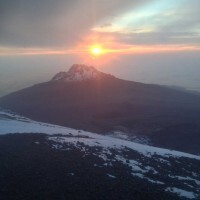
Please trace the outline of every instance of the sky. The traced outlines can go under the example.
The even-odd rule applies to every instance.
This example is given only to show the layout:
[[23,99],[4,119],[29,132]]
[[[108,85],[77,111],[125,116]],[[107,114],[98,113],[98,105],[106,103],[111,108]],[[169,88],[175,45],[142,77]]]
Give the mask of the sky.
[[[83,63],[95,66],[102,71],[110,73],[124,79],[150,83],[173,85],[181,86],[193,89],[200,89],[200,81],[198,77],[200,71],[200,0],[194,0],[95,0],[0,0],[0,95],[38,82],[42,82],[47,80],[60,70],[66,70],[74,63]],[[103,55],[97,56],[91,55],[90,48],[95,45],[101,46],[104,51]]]

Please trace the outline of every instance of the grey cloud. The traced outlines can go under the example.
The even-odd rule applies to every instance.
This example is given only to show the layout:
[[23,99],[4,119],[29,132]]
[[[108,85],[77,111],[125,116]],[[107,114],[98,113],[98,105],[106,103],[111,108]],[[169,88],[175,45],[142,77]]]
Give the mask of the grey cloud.
[[111,27],[112,25],[112,23],[106,23],[100,26],[102,28]]
[[141,33],[123,34],[119,34],[118,37],[123,42],[130,44],[144,44],[148,45],[157,44],[183,44],[200,45],[200,35],[199,33],[183,32],[171,32],[167,31],[169,32],[157,32]]
[[[198,0],[185,0],[187,1],[183,1],[183,2],[178,8],[174,10],[174,13],[170,16],[163,17],[162,15],[160,16],[154,16],[154,19],[158,19],[157,23],[159,24],[158,31],[167,32],[169,31],[174,32],[178,31],[183,32],[187,30],[188,31],[193,31],[196,29],[200,28],[200,1]],[[160,18],[160,22],[159,20]]]
[[85,34],[97,23],[104,18],[116,15],[123,12],[131,6],[136,7],[148,1],[146,0],[134,0],[136,1],[128,0],[87,0],[37,0],[0,0],[0,45],[8,46],[35,47],[59,47],[74,44],[81,36]]
[[[157,44],[181,44],[196,45],[200,45],[200,0],[185,0],[177,7],[175,6],[161,13],[157,14],[153,14],[149,16],[144,20],[141,20],[140,23],[135,23],[135,21],[130,21],[129,25],[125,31],[121,30],[115,33],[115,36],[122,42],[129,44],[144,44],[148,45]],[[153,32],[146,32],[146,27],[152,27]],[[103,34],[108,35],[111,33],[100,33]]]

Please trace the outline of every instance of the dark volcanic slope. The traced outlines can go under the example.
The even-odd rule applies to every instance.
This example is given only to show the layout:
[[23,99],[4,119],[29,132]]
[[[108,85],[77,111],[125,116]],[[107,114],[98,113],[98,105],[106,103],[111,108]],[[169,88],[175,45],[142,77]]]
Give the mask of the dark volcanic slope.
[[[196,182],[189,180],[180,181],[175,177],[170,178],[174,181],[164,184],[157,182],[150,182],[146,179],[141,179],[136,176],[132,176],[129,167],[113,160],[112,165],[105,165],[105,161],[92,153],[99,150],[95,148],[90,150],[90,154],[85,157],[83,152],[72,146],[66,146],[71,149],[56,149],[52,148],[53,143],[47,139],[47,136],[38,134],[14,134],[10,135],[0,136],[0,148],[1,152],[0,161],[0,199],[3,200],[60,200],[117,200],[155,200],[159,199],[166,200],[186,200],[186,198],[182,198],[172,191],[165,190],[166,186],[183,188],[190,191],[193,195],[193,191],[198,192],[196,189]],[[147,175],[165,179],[170,179],[163,170],[163,174],[152,175],[152,170]],[[190,170],[194,170],[199,161],[189,159],[191,162]],[[171,159],[170,162],[175,168],[177,164],[176,159]],[[151,164],[159,166],[166,165],[161,163],[158,158],[158,162]],[[186,162],[182,157],[180,167],[186,169],[181,166]],[[184,185],[185,181],[189,185]],[[181,169],[181,173],[185,172]],[[160,170],[164,169],[161,166]]]
[[153,143],[159,146],[195,153],[200,153],[200,96],[182,91],[156,85],[145,84],[121,80],[108,75],[94,79],[81,81],[73,81],[69,82],[59,81],[52,81],[36,85],[32,87],[24,89],[6,96],[0,99],[0,106],[10,109],[33,119],[71,127],[84,129],[92,131],[98,131],[102,132],[119,129],[124,129],[132,134],[140,134],[147,135],[151,138]]
[[[200,161],[184,157],[164,157],[157,155],[146,157],[128,148],[119,151],[119,149],[107,149],[112,153],[104,152],[102,157],[101,147],[92,147],[86,146],[81,141],[74,145],[62,141],[62,138],[67,140],[68,136],[49,136],[42,134],[11,134],[0,136],[0,148],[1,152],[0,161],[0,200],[33,200],[37,199],[60,200],[74,199],[79,200],[138,200],[184,200],[191,199],[198,200],[200,194],[199,188],[200,182],[198,176],[200,172],[199,165]],[[115,158],[123,156],[126,157],[127,162],[123,162]],[[129,165],[132,163],[134,173]]]

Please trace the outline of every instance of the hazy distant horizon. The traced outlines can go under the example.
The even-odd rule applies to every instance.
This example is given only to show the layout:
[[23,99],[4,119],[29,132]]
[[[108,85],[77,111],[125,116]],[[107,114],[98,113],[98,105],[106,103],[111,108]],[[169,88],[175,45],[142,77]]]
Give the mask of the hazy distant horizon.
[[112,61],[112,63],[105,64],[100,66],[97,61],[93,63],[86,63],[77,56],[53,55],[55,56],[28,56],[24,57],[20,56],[13,57],[9,56],[5,57],[0,57],[0,94],[1,96],[20,89],[39,83],[48,81],[57,73],[61,71],[66,71],[75,63],[84,63],[88,65],[93,65],[100,71],[111,74],[122,79],[140,82],[182,87],[191,90],[200,91],[200,76],[199,78],[200,70],[200,52],[180,52],[176,53],[149,54],[125,55],[117,59]]
[[149,83],[178,86],[194,90],[200,90],[200,16],[199,12],[200,4],[200,0],[133,0],[90,0],[86,1],[82,0],[59,0],[55,1],[43,0],[20,0],[16,1],[0,0],[0,95],[26,87],[36,83],[47,81],[56,73],[62,70],[67,70],[73,63],[84,63],[88,65],[93,65],[102,71],[123,79]]

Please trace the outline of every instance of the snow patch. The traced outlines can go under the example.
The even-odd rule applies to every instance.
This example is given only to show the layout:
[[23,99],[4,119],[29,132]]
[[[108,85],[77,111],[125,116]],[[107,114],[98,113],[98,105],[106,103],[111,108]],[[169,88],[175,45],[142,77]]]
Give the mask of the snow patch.
[[[72,148],[76,148],[83,152],[83,156],[91,155],[91,154],[100,158],[103,160],[104,164],[94,164],[95,167],[114,166],[115,162],[119,162],[129,167],[132,175],[146,180],[154,184],[166,184],[157,177],[158,171],[148,164],[149,163],[144,164],[143,160],[147,157],[155,160],[170,167],[170,163],[167,159],[172,157],[177,158],[185,157],[187,158],[200,160],[200,156],[198,156],[186,153],[164,149],[142,144],[140,144],[130,141],[109,136],[100,135],[95,133],[77,130],[60,126],[34,121],[24,117],[11,113],[4,111],[0,111],[0,134],[15,133],[44,133],[48,134],[48,140],[52,142],[52,148],[59,150],[71,150]],[[168,178],[172,180],[176,179],[185,184],[190,184],[186,181],[194,181],[199,188],[200,185],[199,174],[192,172],[187,173],[191,173],[191,177],[187,176],[175,176],[169,175]],[[173,187],[173,188],[165,186],[167,191],[173,192],[190,199],[195,198],[195,193],[177,188]],[[130,159],[126,157],[126,152],[133,151],[141,155],[141,159]],[[109,177],[113,178],[111,174],[107,174]],[[94,152],[91,153],[91,147],[93,148]],[[41,143],[35,142],[38,146]],[[150,172],[151,177],[147,177]],[[188,186],[188,189],[193,188]],[[158,179],[160,180],[153,180]]]
[[164,190],[170,192],[175,193],[181,197],[184,197],[190,199],[196,199],[196,195],[192,192],[187,191],[177,188],[173,187],[169,187]]
[[66,82],[75,81],[82,81],[92,79],[94,79],[101,75],[101,72],[100,72],[93,67],[94,66],[89,66],[81,64],[74,64],[69,70],[68,72],[60,72],[53,77],[51,81],[62,81]]
[[115,178],[117,177],[110,174],[106,174],[108,175],[108,177],[116,179]]

